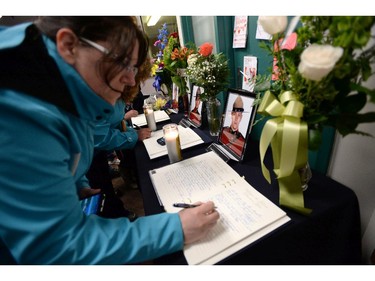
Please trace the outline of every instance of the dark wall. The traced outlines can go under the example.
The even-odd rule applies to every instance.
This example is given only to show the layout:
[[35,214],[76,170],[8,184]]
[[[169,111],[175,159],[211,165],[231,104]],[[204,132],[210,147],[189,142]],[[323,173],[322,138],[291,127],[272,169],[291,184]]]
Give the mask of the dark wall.
[[0,25],[5,26],[12,26],[20,23],[33,21],[38,17],[36,16],[4,16],[0,18]]

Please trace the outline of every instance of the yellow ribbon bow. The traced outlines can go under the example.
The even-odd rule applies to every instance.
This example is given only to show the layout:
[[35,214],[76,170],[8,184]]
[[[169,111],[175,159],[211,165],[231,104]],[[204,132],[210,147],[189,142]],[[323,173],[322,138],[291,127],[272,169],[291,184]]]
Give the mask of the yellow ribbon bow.
[[264,96],[258,110],[260,114],[273,116],[274,118],[270,119],[265,123],[260,140],[260,152],[262,172],[267,181],[271,184],[270,173],[264,164],[264,158],[268,147],[271,143],[274,167],[274,171],[277,177],[279,183],[280,197],[279,201],[281,205],[288,207],[304,214],[309,214],[312,210],[304,207],[303,191],[301,187],[301,179],[298,170],[302,168],[307,164],[308,158],[308,127],[306,122],[301,120],[303,113],[303,104],[297,100],[296,96],[290,91],[283,92],[278,99],[268,90]]

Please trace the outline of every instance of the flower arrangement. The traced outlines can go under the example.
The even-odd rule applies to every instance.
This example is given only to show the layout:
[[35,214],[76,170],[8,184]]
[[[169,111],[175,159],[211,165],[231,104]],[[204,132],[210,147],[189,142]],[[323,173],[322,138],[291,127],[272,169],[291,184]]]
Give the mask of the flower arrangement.
[[187,85],[185,70],[188,64],[187,61],[190,55],[196,52],[195,45],[191,48],[184,46],[183,48],[180,44],[178,34],[175,32],[170,34],[167,45],[163,52],[164,62],[164,68],[170,72],[172,82],[178,86],[180,90],[179,93],[181,95],[186,95]]
[[264,125],[260,141],[260,151],[263,175],[270,183],[270,175],[263,162],[267,148],[271,145],[275,172],[280,187],[280,204],[291,208],[303,213],[308,213],[312,211],[304,207],[301,185],[302,178],[300,174],[308,160],[308,148],[313,150],[319,147],[321,140],[321,131],[324,126],[331,126],[344,136],[353,133],[369,135],[357,130],[357,125],[364,122],[375,122],[375,112],[359,113],[368,100],[375,102],[375,89],[370,89],[361,84],[373,74],[371,66],[375,61],[375,45],[367,46],[371,36],[371,29],[375,22],[375,17],[329,17],[323,16],[315,17],[297,17],[292,20],[287,31],[287,17],[273,17],[265,16],[258,19],[264,30],[272,36],[272,46],[261,41],[260,46],[266,50],[274,59],[271,75],[257,77],[256,91],[264,93],[258,108],[258,113],[270,117]]
[[361,85],[372,75],[371,64],[375,62],[375,45],[365,48],[371,37],[371,28],[375,22],[375,17],[342,17],[338,16],[328,17],[301,17],[302,26],[296,29],[294,36],[298,37],[295,46],[286,47],[285,30],[287,26],[287,17],[259,17],[259,22],[265,31],[273,35],[272,44],[273,48],[262,41],[260,46],[267,50],[275,59],[275,67],[272,72],[274,81],[271,83],[270,92],[278,96],[284,92],[290,91],[303,106],[302,120],[307,122],[309,129],[316,129],[314,134],[309,136],[309,149],[317,149],[320,143],[320,132],[324,125],[336,128],[343,136],[353,133],[367,135],[369,134],[356,130],[358,124],[365,122],[375,122],[375,112],[359,113],[369,98],[375,103],[375,90]]
[[167,25],[165,22],[160,30],[159,28],[159,33],[157,39],[154,43],[154,47],[155,46],[159,49],[155,57],[152,70],[152,74],[155,76],[155,80],[153,84],[153,87],[158,91],[164,92],[163,88],[163,84],[168,88],[166,89],[170,88],[171,82],[170,75],[167,70],[166,72],[164,69],[164,61],[163,56],[164,50],[168,43],[169,34],[168,32]]
[[154,104],[153,105],[153,109],[156,110],[162,110],[170,107],[167,100],[166,99],[161,97],[157,97]]
[[212,97],[216,97],[219,92],[226,90],[229,83],[230,70],[228,65],[228,61],[226,57],[223,53],[213,54],[212,52],[213,48],[212,44],[207,42],[203,44],[199,47],[198,52],[190,55],[187,62],[188,66],[186,72],[191,81],[197,85],[204,88],[204,93],[202,93],[200,97],[202,101],[205,101]]

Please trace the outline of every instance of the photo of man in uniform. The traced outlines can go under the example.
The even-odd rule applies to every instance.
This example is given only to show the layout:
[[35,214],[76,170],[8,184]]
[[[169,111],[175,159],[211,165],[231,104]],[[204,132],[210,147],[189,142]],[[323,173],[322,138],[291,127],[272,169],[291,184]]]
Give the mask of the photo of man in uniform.
[[193,122],[198,126],[202,125],[201,124],[201,114],[202,104],[200,99],[201,91],[201,87],[196,87],[195,95],[193,97],[191,106],[191,110],[189,115],[189,119]]
[[239,127],[243,116],[244,110],[244,104],[242,99],[239,94],[233,103],[233,107],[231,113],[231,121],[230,126],[223,127],[222,131],[220,135],[220,142],[229,148],[239,156],[241,156],[244,148],[245,142],[245,138],[239,130]]

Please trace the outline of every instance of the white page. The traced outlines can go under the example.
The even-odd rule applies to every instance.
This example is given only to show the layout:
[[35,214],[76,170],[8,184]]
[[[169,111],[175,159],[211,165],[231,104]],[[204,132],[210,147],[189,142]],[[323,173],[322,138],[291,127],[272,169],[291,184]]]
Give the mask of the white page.
[[[225,162],[213,152],[210,152],[161,168],[150,171],[151,178],[159,198],[167,212],[176,212],[180,210],[171,205],[178,202],[190,203],[213,200],[221,217],[218,223],[205,239],[184,248],[184,254],[189,264],[195,264],[216,262],[238,249],[228,250],[232,246],[237,244],[243,247],[260,238],[255,234],[260,233],[264,235],[273,230],[277,226],[265,229],[286,216],[285,212],[257,191],[241,177]],[[247,244],[240,244],[245,239]],[[253,234],[253,239],[249,238]],[[224,256],[219,254],[224,252]]]
[[[143,126],[147,125],[147,121],[146,120],[144,112],[143,114],[139,114],[138,116],[134,117],[131,118],[132,124],[139,126]],[[165,120],[170,120],[170,118],[168,114],[163,110],[156,110],[158,111],[154,111],[155,119],[156,122],[167,121]]]
[[[143,140],[143,142],[149,155],[150,159],[153,159],[167,154],[167,149],[166,145],[160,145],[157,141],[157,139],[163,137],[163,130],[159,130],[151,133],[151,137],[147,139]],[[185,149],[192,146],[200,144],[204,142],[200,136],[190,128],[185,128],[180,125],[178,125],[179,134],[180,138],[181,149]]]

